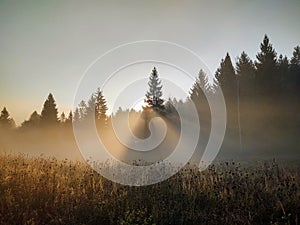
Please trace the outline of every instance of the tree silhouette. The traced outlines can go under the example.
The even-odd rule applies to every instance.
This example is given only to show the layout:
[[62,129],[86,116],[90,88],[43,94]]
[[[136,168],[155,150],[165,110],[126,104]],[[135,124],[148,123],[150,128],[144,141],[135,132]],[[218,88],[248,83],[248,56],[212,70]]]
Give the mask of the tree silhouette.
[[73,121],[75,123],[79,123],[81,121],[80,118],[80,113],[78,107],[77,107],[74,112],[74,116]]
[[87,102],[87,105],[83,107],[86,107],[86,111],[85,113],[87,118],[91,119],[92,118],[95,116],[96,99],[96,97],[94,93],[90,96],[90,97]]
[[197,79],[196,77],[196,81],[192,87],[190,93],[190,98],[196,102],[206,98],[205,95],[206,92],[207,94],[210,90],[210,84],[208,83],[208,79],[206,73],[201,69],[199,73]]
[[72,111],[70,111],[66,120],[66,124],[68,125],[72,124],[73,120],[73,115]]
[[224,93],[225,99],[230,100],[236,96],[236,77],[234,68],[232,64],[231,58],[230,57],[228,52],[223,60],[222,58],[220,65],[215,74],[215,77],[218,82],[218,83],[222,89],[223,93]]
[[287,57],[287,56],[282,57],[284,56],[281,53],[278,59],[278,71],[280,74],[281,79],[280,82],[282,83],[281,86],[283,90],[287,90],[288,89],[289,77],[289,61]]
[[289,76],[289,81],[288,86],[289,92],[297,96],[300,96],[300,47],[298,46],[297,45],[294,49],[293,54],[290,61]]
[[43,108],[41,114],[41,123],[44,125],[53,125],[58,124],[58,120],[57,115],[58,117],[58,112],[54,98],[52,94],[50,93],[43,106]]
[[240,56],[237,60],[236,65],[236,73],[238,81],[239,89],[239,94],[242,96],[243,100],[246,96],[248,100],[250,98],[248,97],[253,97],[255,71],[255,67],[254,64],[247,54],[243,51]]
[[210,119],[210,110],[206,95],[211,94],[212,94],[212,89],[209,83],[208,84],[208,79],[206,73],[201,69],[196,80],[196,81],[192,87],[190,93],[190,98],[194,103],[197,109],[199,115],[200,123],[202,124],[206,123],[207,127]]
[[292,65],[296,65],[300,66],[300,47],[298,46],[297,46],[294,48],[293,55],[290,61]]
[[15,127],[15,123],[13,119],[10,116],[9,112],[7,110],[5,106],[1,112],[0,117],[0,128],[3,129],[11,129]]
[[256,55],[257,61],[255,62],[256,70],[256,74],[255,78],[257,87],[260,94],[265,95],[273,95],[279,93],[280,89],[280,75],[277,68],[277,54],[275,50],[272,46],[269,41],[269,39],[266,34],[264,38],[264,39],[260,46],[260,52]]
[[64,112],[62,112],[59,119],[59,122],[63,124],[65,123],[67,119]]
[[39,127],[41,119],[41,116],[36,112],[38,111],[35,111],[30,115],[29,120],[25,120],[21,125],[22,128],[35,128]]
[[235,70],[232,64],[231,59],[228,52],[223,60],[222,58],[220,65],[215,74],[215,77],[218,83],[222,90],[225,99],[227,116],[226,131],[224,140],[223,145],[226,148],[237,148],[239,142],[238,117],[238,94],[237,77],[235,73]]
[[162,97],[162,90],[161,92],[162,87],[160,79],[159,80],[157,69],[154,67],[151,73],[148,84],[149,88],[149,89],[146,94],[146,97],[145,102],[147,103],[147,107],[157,111],[161,111],[165,108],[164,105],[164,100],[160,97]]
[[105,123],[106,119],[107,119],[107,115],[106,114],[108,109],[105,98],[104,97],[103,92],[99,89],[98,89],[95,95],[96,96],[95,107],[95,118],[101,122],[101,123]]
[[87,111],[88,111],[86,102],[83,100],[79,103],[79,121],[82,121],[80,122],[84,121],[87,116]]

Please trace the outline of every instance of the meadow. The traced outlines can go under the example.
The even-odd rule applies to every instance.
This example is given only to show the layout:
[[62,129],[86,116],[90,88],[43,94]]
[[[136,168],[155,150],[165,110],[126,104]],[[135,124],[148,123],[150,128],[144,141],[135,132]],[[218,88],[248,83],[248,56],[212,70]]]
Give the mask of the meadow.
[[177,174],[162,183],[141,187],[133,187],[116,184],[102,177],[85,164],[81,162],[42,157],[31,157],[24,155],[1,154],[0,159],[0,224],[140,224],[298,224],[300,214],[299,163],[282,164],[272,161],[251,163],[217,162],[202,173],[196,168],[189,164]]

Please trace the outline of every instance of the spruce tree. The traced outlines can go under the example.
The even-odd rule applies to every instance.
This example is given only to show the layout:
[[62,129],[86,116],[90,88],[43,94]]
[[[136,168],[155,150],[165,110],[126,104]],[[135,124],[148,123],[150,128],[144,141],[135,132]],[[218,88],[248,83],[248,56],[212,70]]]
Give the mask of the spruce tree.
[[37,112],[38,111],[35,111],[30,115],[29,120],[25,120],[21,125],[22,128],[35,128],[39,127],[40,123],[41,117]]
[[63,124],[65,123],[67,119],[64,112],[62,112],[59,119],[59,122]]
[[86,102],[83,100],[79,103],[78,107],[79,111],[78,110],[79,114],[79,121],[81,122],[85,120],[87,116],[88,111]]
[[283,56],[281,53],[278,60],[278,71],[280,74],[281,80],[279,81],[283,84],[281,86],[284,91],[286,91],[290,88],[288,88],[289,84],[289,61],[287,57],[288,56]]
[[73,121],[73,115],[72,111],[70,111],[66,120],[66,124],[68,124],[68,125],[72,123]]
[[235,73],[235,70],[232,64],[231,58],[230,57],[228,52],[223,60],[222,58],[220,65],[215,74],[215,77],[218,83],[222,90],[225,99],[227,115],[227,128],[232,129],[236,128],[238,123],[237,118],[237,114],[238,110],[237,105],[237,77]]
[[275,50],[272,46],[269,41],[269,39],[266,34],[264,38],[264,39],[260,46],[260,52],[256,55],[257,60],[255,63],[256,69],[256,73],[255,80],[257,88],[260,94],[268,96],[273,95],[279,93],[280,89],[280,75],[278,71],[277,64],[277,54]]
[[149,89],[146,94],[145,104],[146,102],[147,104],[147,108],[150,108],[157,111],[162,111],[164,108],[164,100],[160,97],[162,97],[162,90],[161,92],[162,87],[160,79],[159,80],[157,69],[154,67],[151,73],[148,84],[149,88]]
[[91,118],[95,115],[96,111],[95,113],[96,103],[96,94],[93,93],[89,99],[87,103],[86,110],[86,116],[89,118]]
[[105,122],[107,118],[107,116],[106,114],[108,109],[106,101],[102,91],[99,89],[98,89],[95,95],[96,96],[95,101],[95,118],[100,121],[103,122]]
[[43,108],[41,114],[41,123],[44,125],[53,125],[58,124],[58,112],[54,98],[52,94],[50,93],[43,106]]
[[209,85],[207,76],[205,72],[201,69],[196,80],[196,81],[193,86],[190,93],[190,97],[192,100],[197,102],[198,101],[203,98],[207,98],[205,97],[205,93],[208,93],[210,90],[210,85]]
[[224,59],[221,60],[220,66],[217,70],[215,74],[215,77],[218,82],[218,83],[222,89],[224,95],[227,100],[234,98],[236,95],[236,77],[234,68],[232,64],[231,57],[230,59],[229,53],[227,53]]
[[290,61],[292,65],[296,65],[300,66],[300,47],[298,46],[297,46],[294,48],[293,55]]
[[289,88],[289,92],[293,94],[298,97],[300,96],[300,47],[298,46],[297,45],[294,49],[293,54],[290,61],[289,76],[289,82],[288,80]]
[[7,110],[5,106],[1,112],[0,117],[0,128],[3,129],[11,129],[15,127],[15,123],[13,119],[10,116],[9,112]]
[[80,113],[78,108],[77,106],[74,112],[74,116],[73,121],[75,123],[79,123],[81,121],[80,118]]
[[244,98],[254,97],[253,96],[255,88],[254,87],[254,83],[255,69],[254,64],[247,54],[243,51],[239,57],[238,58],[236,64],[236,73],[239,84],[239,94]]

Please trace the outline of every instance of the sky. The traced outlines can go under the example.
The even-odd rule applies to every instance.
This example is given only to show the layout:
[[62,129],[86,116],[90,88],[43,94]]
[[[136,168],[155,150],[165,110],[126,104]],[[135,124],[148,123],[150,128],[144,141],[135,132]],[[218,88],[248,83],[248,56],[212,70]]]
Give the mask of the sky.
[[[269,36],[271,42],[278,53],[291,57],[294,47],[300,44],[300,0],[281,1],[277,0],[214,0],[181,1],[177,0],[143,1],[138,0],[130,1],[54,1],[6,1],[0,0],[0,107],[6,107],[18,125],[35,110],[41,111],[43,103],[50,91],[54,95],[60,112],[67,112],[72,108],[74,97],[82,77],[87,68],[93,61],[106,52],[115,47],[129,42],[144,40],[162,40],[176,43],[194,51],[202,60],[213,74],[222,59],[228,51],[234,63],[239,54],[244,50],[253,60],[259,50],[259,46],[265,34]],[[136,68],[148,78],[153,65],[147,65]],[[114,105],[108,97],[115,92],[111,88],[106,95],[110,109]],[[162,68],[162,74],[170,71]],[[127,76],[123,72],[118,76]],[[178,77],[180,83],[180,75],[174,75]]]

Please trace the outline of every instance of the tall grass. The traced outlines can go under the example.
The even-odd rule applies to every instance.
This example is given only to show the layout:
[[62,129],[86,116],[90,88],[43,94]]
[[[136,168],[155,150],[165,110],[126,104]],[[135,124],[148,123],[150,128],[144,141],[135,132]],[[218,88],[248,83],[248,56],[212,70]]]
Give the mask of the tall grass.
[[183,168],[180,172],[164,182],[144,187],[132,187],[119,185],[104,178],[82,162],[73,162],[66,160],[59,161],[54,158],[31,158],[26,156],[1,154],[0,159],[0,224],[295,224],[299,223],[300,210],[299,165],[279,165],[273,162],[242,165],[231,162],[219,163],[200,173],[196,168],[190,165]]

